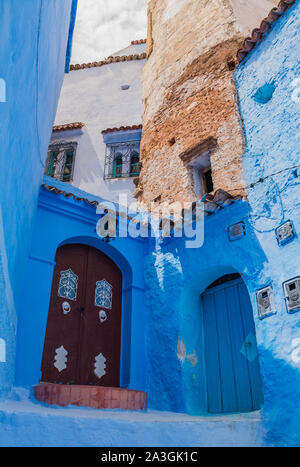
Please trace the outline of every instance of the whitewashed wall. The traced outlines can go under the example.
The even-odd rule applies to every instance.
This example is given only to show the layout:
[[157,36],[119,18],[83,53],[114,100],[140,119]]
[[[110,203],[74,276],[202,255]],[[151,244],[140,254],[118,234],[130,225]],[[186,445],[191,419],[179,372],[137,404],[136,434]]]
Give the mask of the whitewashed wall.
[[[73,71],[66,75],[61,94],[55,125],[59,125],[82,121],[86,126],[81,130],[76,130],[53,133],[52,142],[60,139],[67,141],[76,141],[78,145],[76,156],[73,181],[71,183],[75,186],[85,191],[112,201],[118,201],[118,193],[127,193],[130,201],[135,187],[131,178],[104,181],[105,145],[103,139],[102,131],[108,128],[136,125],[141,123],[142,106],[141,89],[141,73],[145,60],[134,60],[132,61],[114,63],[100,67]],[[125,55],[140,54],[145,52],[145,43],[129,47],[116,54],[121,56]],[[130,89],[125,91],[120,88],[124,85],[130,85]]]

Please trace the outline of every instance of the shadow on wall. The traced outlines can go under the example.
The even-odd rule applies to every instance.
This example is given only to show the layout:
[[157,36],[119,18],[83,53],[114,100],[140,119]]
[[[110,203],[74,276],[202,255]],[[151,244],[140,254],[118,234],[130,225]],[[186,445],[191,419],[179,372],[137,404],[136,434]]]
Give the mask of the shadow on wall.
[[260,349],[260,361],[264,378],[264,385],[265,401],[263,413],[263,421],[266,434],[265,444],[270,446],[283,447],[299,447],[300,443],[300,408],[299,404],[300,396],[300,368],[293,368],[290,364],[283,360],[277,358],[267,349]]
[[176,343],[178,338],[179,318],[176,305],[179,301],[184,282],[178,250],[174,247],[172,251],[164,252],[159,244],[152,240],[153,252],[145,258],[144,269],[147,300],[149,304],[149,309],[151,313],[148,318],[147,346],[148,362],[148,405],[149,409],[179,412],[186,413],[184,397],[183,375],[180,362],[176,357]]
[[[106,147],[101,139],[103,135],[99,135],[99,139],[98,150],[96,150],[95,142],[89,134],[86,128],[84,132],[80,137],[75,162],[74,181],[74,185],[85,191],[86,191],[101,197],[109,201],[117,202],[120,192],[124,192],[128,193],[128,197],[134,191],[135,187],[132,180],[127,178],[111,180],[104,180],[105,163],[106,151]],[[73,138],[67,138],[71,140]]]
[[95,185],[97,179],[103,180],[104,175],[103,168],[98,157],[98,155],[92,140],[88,133],[86,128],[83,133],[78,140],[79,144],[78,143],[77,155],[75,161],[75,172],[74,183],[80,188],[88,192],[87,187]]

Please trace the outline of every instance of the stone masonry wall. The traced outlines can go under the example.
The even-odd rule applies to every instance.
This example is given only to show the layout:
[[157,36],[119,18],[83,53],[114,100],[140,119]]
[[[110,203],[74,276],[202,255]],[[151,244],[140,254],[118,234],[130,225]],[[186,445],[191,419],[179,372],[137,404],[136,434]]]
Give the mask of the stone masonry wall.
[[[245,194],[245,184],[242,167],[242,155],[244,151],[243,130],[238,110],[233,72],[227,64],[235,55],[249,30],[259,25],[260,21],[274,5],[268,1],[261,1],[257,7],[253,6],[253,16],[249,15],[248,27],[244,28],[241,21],[241,14],[244,4],[242,0],[149,0],[149,20],[148,42],[151,46],[148,50],[148,60],[143,71],[143,136],[141,150],[142,169],[136,194],[140,202],[149,203],[160,197],[161,201],[190,201],[195,200],[191,170],[187,169],[179,156],[210,138],[218,142],[211,154],[211,162],[215,189],[221,188],[234,194]],[[237,22],[235,14],[239,2],[241,6]]]

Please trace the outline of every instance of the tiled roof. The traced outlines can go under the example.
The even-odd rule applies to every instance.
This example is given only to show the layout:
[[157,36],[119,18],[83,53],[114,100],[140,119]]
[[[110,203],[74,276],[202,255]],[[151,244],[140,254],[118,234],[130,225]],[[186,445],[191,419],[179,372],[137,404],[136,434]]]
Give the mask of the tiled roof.
[[[103,205],[105,210],[106,208],[106,202],[100,199],[96,200],[97,199],[89,199],[85,197],[81,196],[78,196],[70,191],[66,191],[55,186],[51,185],[50,186],[47,182],[43,182],[45,183],[42,183],[42,187],[48,191],[57,195],[62,195],[67,198],[71,198],[78,202],[83,202],[88,205],[97,207]],[[115,214],[119,217],[120,213],[117,209],[117,205]],[[131,220],[134,218],[128,214],[127,213],[127,218]],[[91,198],[93,198],[93,195],[91,195]]]
[[[206,194],[202,200],[204,203],[204,211],[206,215],[211,215],[220,210],[226,207],[231,205],[235,202],[241,200],[241,196],[233,196],[227,192],[219,188],[214,194]],[[72,198],[78,202],[83,202],[89,205],[98,207],[102,202],[95,200],[90,200],[84,197],[80,197],[71,192],[67,192],[56,187],[44,183],[42,186],[48,191],[56,194],[65,196],[67,198]],[[128,219],[132,219],[132,216],[128,215]],[[196,206],[197,202],[193,203],[194,207]],[[116,212],[116,215],[119,215],[119,212]]]
[[119,128],[109,128],[105,130],[102,131],[102,134],[111,133],[111,132],[126,131],[142,129],[142,124],[138,124],[140,125],[126,126],[122,126]]
[[255,28],[252,32],[251,37],[247,37],[244,42],[243,46],[237,53],[237,63],[240,63],[246,58],[250,51],[258,45],[270,31],[272,28],[274,23],[285,14],[288,9],[294,4],[296,0],[281,0],[278,5],[278,6],[272,9],[267,17],[264,19],[262,21],[259,28]]
[[85,125],[84,123],[80,122],[74,122],[76,123],[71,123],[62,125],[58,125],[53,127],[53,132],[65,131],[70,130],[80,129],[84,127]]
[[146,41],[148,40],[144,39],[140,39],[142,40],[137,40],[131,41],[131,45],[146,44]]
[[67,198],[72,198],[76,201],[81,201],[92,206],[98,206],[99,204],[99,202],[95,200],[89,200],[86,198],[77,196],[71,192],[67,192],[58,188],[54,186],[46,185],[48,184],[44,184],[42,185],[47,191],[52,192],[58,195],[63,195]]
[[100,67],[109,64],[113,63],[129,61],[138,60],[142,60],[146,59],[146,53],[141,53],[143,54],[139,54],[120,56],[114,56],[116,57],[111,56],[104,60],[98,62],[94,62],[82,64],[71,65],[70,67],[70,71],[73,71],[82,69]]

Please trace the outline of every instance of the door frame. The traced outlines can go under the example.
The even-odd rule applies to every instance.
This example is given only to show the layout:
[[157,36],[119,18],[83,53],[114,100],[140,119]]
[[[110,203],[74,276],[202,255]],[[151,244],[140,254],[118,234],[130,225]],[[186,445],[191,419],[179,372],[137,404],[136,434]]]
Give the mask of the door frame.
[[[202,343],[203,355],[204,374],[206,393],[206,410],[208,415],[216,415],[208,411],[209,407],[208,398],[207,371],[207,362],[205,352],[205,335],[204,316],[203,297],[206,292],[212,294],[216,291],[224,290],[230,285],[237,285],[242,282],[247,292],[252,312],[256,342],[257,342],[256,331],[256,325],[255,320],[253,314],[253,308],[251,300],[248,289],[245,283],[241,274],[236,272],[219,276],[205,288],[200,295],[201,303],[201,314],[203,345]],[[264,393],[263,392],[263,382],[259,359],[259,354],[257,355],[261,382],[262,397],[261,408],[253,411],[248,411],[251,413],[261,409],[263,406]],[[232,275],[236,276],[238,273],[240,277],[227,280],[217,285],[212,285],[224,277]],[[226,412],[221,412],[220,414],[226,415]]]

